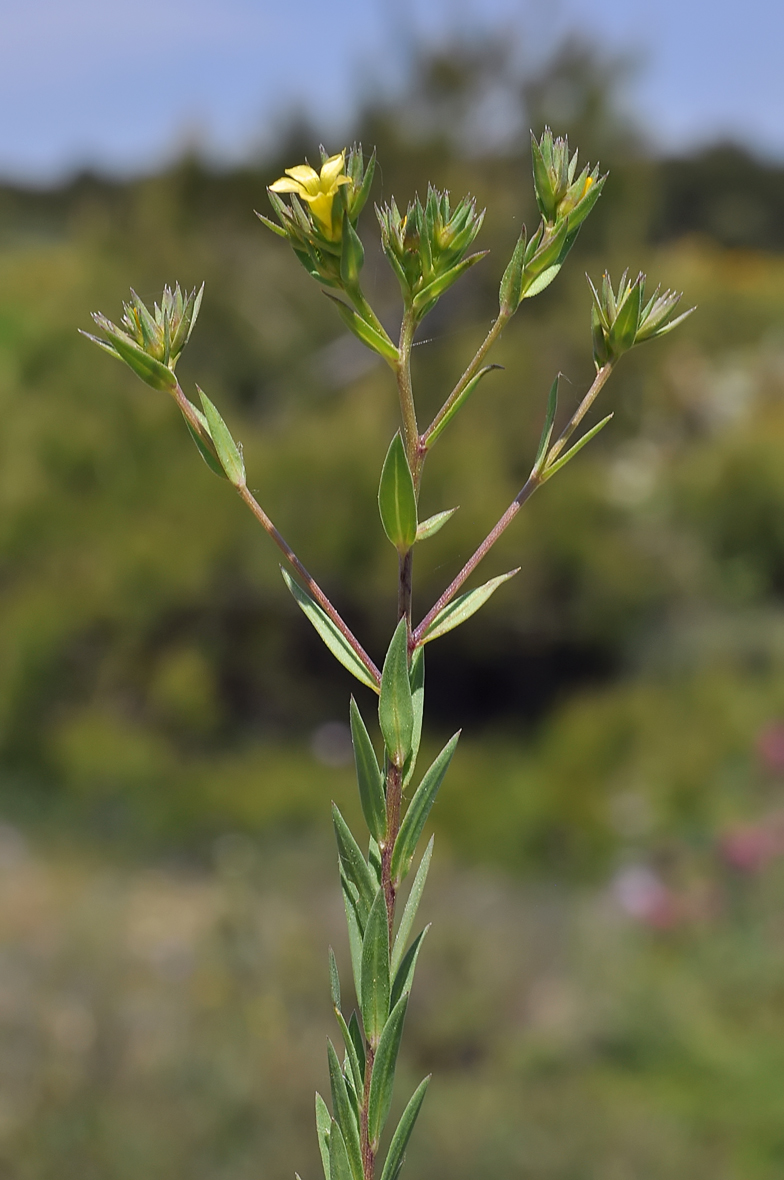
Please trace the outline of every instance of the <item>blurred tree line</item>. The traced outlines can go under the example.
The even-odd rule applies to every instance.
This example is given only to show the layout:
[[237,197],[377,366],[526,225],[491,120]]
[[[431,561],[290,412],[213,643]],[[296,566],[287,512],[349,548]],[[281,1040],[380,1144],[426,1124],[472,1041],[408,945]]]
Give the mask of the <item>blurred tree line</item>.
[[[420,55],[404,92],[360,110],[352,135],[380,156],[374,198],[406,202],[429,181],[488,207],[481,243],[492,254],[453,290],[423,327],[415,361],[428,412],[454,381],[494,315],[499,277],[522,223],[536,224],[525,127],[550,124],[612,175],[557,284],[524,306],[493,356],[505,369],[489,379],[430,461],[422,511],[461,506],[450,525],[418,553],[416,614],[422,614],[520,487],[530,465],[551,378],[564,372],[565,407],[590,381],[589,293],[583,274],[641,268],[700,307],[678,335],[626,358],[597,409],[616,411],[612,427],[533,501],[493,554],[487,576],[519,564],[523,570],[472,623],[427,651],[431,721],[437,730],[466,726],[465,747],[437,820],[456,846],[511,866],[593,871],[629,843],[699,838],[776,795],[777,783],[755,754],[755,735],[784,711],[784,402],[784,266],[780,220],[784,170],[729,144],[683,158],[657,159],[620,109],[620,66],[570,41],[537,73],[518,70],[501,42],[491,41]],[[122,183],[84,174],[56,191],[0,187],[0,763],[5,809],[29,816],[73,816],[106,832],[188,842],[230,827],[303,822],[322,811],[325,792],[349,795],[338,730],[311,753],[310,736],[343,717],[350,679],[335,667],[283,588],[273,547],[199,460],[172,404],[93,351],[75,332],[97,308],[116,319],[128,285],[152,300],[165,282],[207,283],[202,316],[179,371],[186,390],[198,379],[240,438],[258,498],[378,659],[394,622],[393,557],[376,516],[376,478],[398,413],[389,374],[350,339],[306,273],[252,215],[266,207],[265,187],[293,163],[318,154],[315,130],[291,125],[271,157],[220,172],[191,156],[163,173]],[[395,283],[376,247],[373,214],[364,214],[367,290],[390,331],[397,326]],[[498,805],[479,814],[476,793],[492,786]]]

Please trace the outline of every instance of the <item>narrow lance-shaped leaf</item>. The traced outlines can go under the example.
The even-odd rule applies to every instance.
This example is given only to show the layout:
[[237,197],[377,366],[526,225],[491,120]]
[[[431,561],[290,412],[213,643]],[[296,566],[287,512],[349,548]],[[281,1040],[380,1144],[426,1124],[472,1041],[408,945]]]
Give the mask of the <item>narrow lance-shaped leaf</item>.
[[363,684],[378,692],[378,686],[372,674],[341,632],[318,603],[291,576],[282,566],[281,572],[287,587],[301,609],[334,657]]
[[391,1141],[381,1175],[380,1180],[396,1180],[404,1161],[406,1148],[425,1096],[430,1079],[429,1075],[420,1084],[409,1101],[400,1119]]
[[204,416],[196,407],[191,406],[199,424],[199,429],[195,429],[188,417],[183,412],[183,418],[189,433],[203,460],[211,471],[222,479],[228,479],[217,456]]
[[495,363],[482,367],[477,374],[470,380],[435,427],[424,436],[426,444],[429,450],[446,427],[454,418],[458,412],[462,409],[481,381],[489,372],[496,370],[502,370],[503,366]]
[[562,468],[590,441],[596,436],[613,417],[613,413],[610,413],[590,430],[562,456],[551,465],[545,468],[542,478],[543,483]]
[[237,488],[243,487],[246,482],[245,468],[242,456],[218,410],[204,392],[197,386],[204,413],[208,424],[210,435],[215,446],[218,458],[229,481]]
[[361,1007],[365,1035],[370,1044],[376,1047],[389,1013],[390,981],[390,961],[388,923],[386,903],[383,889],[379,889],[369,914],[363,940],[361,987]]
[[349,1034],[354,1045],[362,1079],[364,1079],[365,1067],[365,1050],[364,1041],[356,1012],[353,1011],[348,1026]]
[[333,824],[342,868],[349,881],[353,882],[366,909],[369,910],[376,895],[376,891],[368,865],[344,818],[333,802],[332,807]]
[[501,312],[507,315],[514,314],[521,302],[522,280],[526,242],[526,231],[524,227],[502,278],[499,290],[499,305]]
[[414,974],[419,953],[423,941],[430,928],[429,924],[416,938],[405,955],[394,977],[390,997],[390,1005],[393,1009],[402,996],[410,993],[413,982]]
[[438,298],[471,267],[486,256],[490,251],[481,251],[469,256],[448,270],[419,291],[413,299],[413,309],[421,314],[428,304]]
[[341,883],[344,899],[353,977],[357,1002],[360,1003],[361,989],[362,935],[362,930],[357,912],[357,905],[350,892],[348,883],[341,873]]
[[459,736],[459,730],[449,741],[426,772],[412,799],[401,825],[395,844],[392,857],[391,868],[393,879],[399,881],[407,874],[420,836],[456,747]]
[[403,789],[406,789],[413,775],[420,746],[423,721],[424,705],[424,692],[425,670],[424,647],[420,646],[413,654],[409,671],[409,679],[411,688],[413,715],[413,724],[411,744],[411,750],[404,765],[403,782]]
[[341,1007],[341,993],[339,975],[333,948],[331,946],[328,948],[329,960],[330,990],[332,1003],[334,1008],[339,1011]]
[[331,1123],[329,1146],[329,1163],[331,1180],[360,1180],[351,1167],[348,1151],[341,1129],[337,1121],[333,1119]]
[[408,665],[408,635],[407,622],[404,617],[399,623],[391,641],[383,666],[379,702],[379,721],[387,752],[392,763],[401,768],[411,752],[414,723],[414,715]]
[[[351,1170],[357,1180],[361,1180],[362,1174],[359,1130],[339,1061],[332,1042],[328,1039],[327,1043],[329,1071],[334,1121],[341,1131]],[[330,1137],[330,1149],[335,1128],[333,1124]]]
[[483,606],[499,586],[513,577],[519,572],[519,568],[496,577],[476,589],[464,593],[445,606],[435,617],[422,638],[421,643],[426,643],[447,633],[467,620]]
[[346,1054],[349,1062],[355,1093],[360,1096],[363,1091],[364,1061],[364,1056],[361,1064],[357,1053],[357,1049],[348,1026],[340,1011],[336,1009],[336,1016],[346,1048]]
[[421,860],[412,884],[394,941],[391,958],[391,975],[395,977],[405,952],[407,942],[410,935],[423,892],[429,869],[434,845],[434,836],[431,836]]
[[548,449],[553,430],[558,400],[558,394],[559,374],[553,382],[549,393],[544,424],[538,447],[533,469],[534,473],[539,473],[545,462]]
[[371,1078],[368,1107],[368,1136],[374,1150],[376,1149],[390,1109],[394,1082],[395,1071],[408,999],[404,995],[391,1013],[382,1033],[375,1056]]
[[382,774],[368,733],[356,703],[352,695],[350,703],[350,725],[359,792],[364,816],[371,834],[379,841],[383,840],[386,832],[386,813],[385,798]]
[[339,299],[325,292],[327,296],[334,304],[343,321],[352,333],[358,337],[363,343],[391,363],[396,364],[399,359],[398,349],[386,334],[382,335],[359,316],[359,314]]
[[418,525],[416,535],[416,542],[420,542],[430,538],[435,535],[454,514],[457,510],[457,507],[452,509],[443,511],[433,515]]
[[316,1091],[315,1101],[317,1136],[325,1180],[331,1180],[329,1153],[329,1144],[332,1119],[326,1104],[320,1094]]
[[401,436],[397,432],[390,445],[382,469],[378,494],[379,510],[385,533],[400,554],[407,552],[415,542],[417,533],[417,506],[413,480]]

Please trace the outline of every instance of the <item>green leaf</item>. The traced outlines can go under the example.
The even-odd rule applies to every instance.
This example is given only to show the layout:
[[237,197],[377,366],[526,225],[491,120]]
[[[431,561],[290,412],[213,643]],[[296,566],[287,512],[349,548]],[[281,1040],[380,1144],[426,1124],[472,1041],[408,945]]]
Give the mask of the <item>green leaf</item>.
[[418,956],[423,940],[430,928],[429,924],[416,938],[405,955],[398,970],[395,974],[390,997],[390,1006],[393,1008],[403,995],[409,995],[411,989]]
[[429,1075],[420,1084],[409,1101],[400,1119],[391,1141],[381,1175],[380,1180],[396,1180],[404,1161],[406,1148],[425,1096],[430,1079]]
[[330,990],[333,1007],[339,1012],[341,1007],[341,995],[339,975],[334,953],[332,946],[328,947],[329,960]]
[[403,780],[403,790],[407,787],[413,775],[420,746],[423,721],[425,668],[424,647],[420,646],[413,654],[409,671],[409,679],[411,687],[414,722],[413,727],[411,745],[411,751],[404,765]]
[[481,251],[470,256],[448,270],[419,291],[413,299],[413,307],[416,312],[423,313],[427,306],[438,298],[471,267],[487,255],[490,251]]
[[328,1059],[334,1123],[331,1130],[330,1140],[331,1166],[334,1129],[335,1122],[341,1131],[351,1171],[357,1180],[362,1180],[362,1173],[359,1131],[356,1115],[351,1103],[345,1081],[337,1055],[330,1039],[328,1037]]
[[365,1066],[365,1052],[364,1041],[360,1027],[356,1011],[353,1011],[348,1026],[350,1036],[354,1045],[362,1079],[364,1080]]
[[350,725],[359,792],[364,816],[370,831],[377,841],[383,840],[386,833],[386,806],[383,777],[371,741],[356,703],[352,695],[350,702]]
[[522,280],[526,242],[526,231],[523,229],[502,278],[499,290],[499,309],[509,315],[513,314],[519,306],[521,300]]
[[545,290],[554,280],[557,276],[563,264],[559,262],[548,267],[532,281],[525,291],[522,298],[525,299],[533,297]]
[[403,617],[398,624],[388,649],[383,666],[379,702],[379,722],[387,753],[394,766],[403,767],[407,758],[411,752],[414,727],[414,713],[408,665],[408,623]]
[[453,507],[453,509],[440,512],[432,516],[418,525],[415,540],[418,542],[428,539],[436,534],[458,509]]
[[502,370],[503,366],[496,364],[490,364],[482,368],[468,383],[435,427],[425,434],[425,444],[429,450],[446,427],[463,407],[485,375],[494,370]]
[[391,1013],[384,1027],[374,1059],[370,1085],[368,1108],[368,1137],[375,1152],[390,1109],[396,1064],[408,1000],[407,996],[403,996]]
[[417,912],[427,877],[434,845],[434,836],[431,836],[412,884],[394,941],[391,958],[391,970],[392,978],[396,977]]
[[352,1170],[345,1140],[337,1121],[333,1119],[331,1123],[329,1146],[330,1150],[329,1161],[331,1180],[361,1180],[361,1175],[359,1176]]
[[341,865],[346,877],[356,888],[365,913],[369,912],[376,895],[376,891],[368,865],[354,837],[336,805],[332,803],[333,822]]
[[325,292],[328,298],[332,301],[349,330],[361,340],[367,346],[390,362],[396,364],[399,360],[399,353],[397,348],[384,332],[383,336],[374,328],[369,325],[359,314],[339,299]]
[[415,542],[417,533],[417,506],[413,480],[399,431],[392,440],[383,465],[378,492],[379,510],[385,533],[400,554],[407,552]]
[[[194,428],[188,418],[183,414],[184,420],[189,433],[205,463],[212,472],[223,479],[228,479],[216,455],[212,441],[205,425],[205,437],[201,436]],[[204,417],[193,407],[194,410],[200,417]]]
[[538,474],[545,461],[547,452],[552,434],[557,407],[558,395],[559,373],[552,384],[548,398],[545,420],[538,447],[533,470]]
[[358,1004],[361,993],[362,932],[362,930],[357,911],[357,903],[343,874],[341,874],[341,884],[343,892],[348,932],[350,954],[356,995]]
[[447,633],[467,620],[483,606],[499,586],[519,573],[519,568],[491,579],[480,587],[459,596],[441,610],[435,617],[422,638],[421,643],[426,643]]
[[573,446],[562,457],[558,459],[550,466],[546,467],[542,477],[542,482],[545,482],[554,474],[563,467],[590,441],[596,436],[613,417],[613,412],[604,418],[590,430]]
[[378,692],[379,688],[372,674],[330,618],[306,590],[301,587],[282,566],[281,573],[288,589],[320,637],[336,659],[362,683]]
[[426,772],[411,801],[401,825],[395,844],[392,856],[391,868],[393,880],[400,882],[407,873],[414,855],[419,838],[453,754],[460,735],[460,730],[449,741]]
[[374,882],[374,889],[376,890],[381,886],[382,880],[382,873],[381,852],[380,847],[375,838],[371,835],[369,840],[367,862],[371,872]]
[[332,1119],[326,1104],[320,1094],[316,1091],[315,1102],[317,1135],[320,1153],[324,1172],[325,1180],[331,1180],[329,1153],[330,1134]]
[[379,1043],[379,1038],[389,1015],[390,975],[389,932],[386,902],[383,889],[379,889],[369,914],[363,939],[361,985],[361,1009],[365,1035],[369,1043],[374,1047]]
[[341,251],[340,272],[342,282],[346,287],[350,287],[357,283],[360,271],[364,263],[364,249],[361,241],[348,216],[346,215],[343,222],[341,244]]
[[355,1091],[359,1096],[363,1094],[364,1056],[361,1067],[357,1050],[350,1031],[340,1011],[336,1010],[336,1016],[343,1038],[349,1063]]
[[204,392],[197,386],[198,391],[213,443],[214,443],[218,458],[229,481],[237,488],[245,487],[246,479],[244,463],[242,456],[230,433],[217,409]]

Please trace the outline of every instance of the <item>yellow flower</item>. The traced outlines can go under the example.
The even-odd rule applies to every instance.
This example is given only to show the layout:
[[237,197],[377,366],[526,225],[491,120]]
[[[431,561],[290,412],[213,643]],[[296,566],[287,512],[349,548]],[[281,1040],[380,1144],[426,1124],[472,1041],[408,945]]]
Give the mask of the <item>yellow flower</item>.
[[298,165],[285,171],[286,175],[272,184],[269,189],[277,193],[294,193],[309,204],[312,214],[327,239],[334,241],[340,238],[340,226],[333,233],[332,218],[332,204],[339,187],[350,182],[348,177],[344,174],[345,150],[327,159],[318,174],[309,164]]

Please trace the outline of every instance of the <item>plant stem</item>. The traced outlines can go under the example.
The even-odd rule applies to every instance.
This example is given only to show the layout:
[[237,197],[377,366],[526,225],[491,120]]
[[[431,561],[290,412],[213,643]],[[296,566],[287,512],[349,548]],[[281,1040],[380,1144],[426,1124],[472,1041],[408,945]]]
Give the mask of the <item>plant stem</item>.
[[[236,489],[241,498],[284,555],[289,563],[305,584],[309,592],[334,624],[360,660],[379,689],[382,678],[380,672],[328,598],[271,521],[245,484]],[[203,428],[197,416],[194,408],[178,384],[174,393],[179,408],[197,435],[202,432]]]
[[544,469],[557,458],[576,428],[583,419],[612,372],[613,362],[608,362],[599,369],[591,386],[573,415],[548,453]]
[[422,437],[424,443],[436,429],[478,371],[487,353],[503,330],[511,316],[511,311],[502,308],[484,340],[467,368],[430,425]]
[[410,632],[412,605],[413,547],[399,557],[398,604],[398,620],[407,617]]
[[515,517],[523,505],[533,494],[541,482],[540,477],[532,473],[518,495],[449,586],[443,593],[412,634],[413,648],[421,644],[423,637],[437,614],[450,602],[461,587]]

